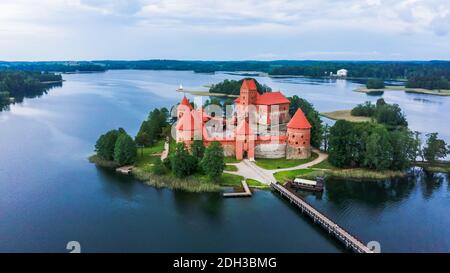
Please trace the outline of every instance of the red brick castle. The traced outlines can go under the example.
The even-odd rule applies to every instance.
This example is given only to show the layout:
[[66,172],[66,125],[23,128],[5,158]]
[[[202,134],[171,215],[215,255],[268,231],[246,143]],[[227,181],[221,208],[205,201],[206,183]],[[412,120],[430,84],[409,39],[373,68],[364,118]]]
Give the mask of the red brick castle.
[[176,127],[176,141],[185,143],[188,148],[195,139],[202,139],[206,147],[213,141],[218,141],[223,145],[225,156],[234,156],[239,160],[246,158],[253,160],[257,158],[281,158],[294,159],[307,158],[311,156],[310,135],[311,126],[302,110],[298,109],[292,118],[289,117],[289,109],[290,101],[280,92],[269,92],[259,95],[255,82],[251,80],[244,80],[240,89],[240,93],[232,109],[232,116],[227,118],[222,115],[215,115],[206,109],[193,109],[188,99],[184,96],[177,109],[178,121]]

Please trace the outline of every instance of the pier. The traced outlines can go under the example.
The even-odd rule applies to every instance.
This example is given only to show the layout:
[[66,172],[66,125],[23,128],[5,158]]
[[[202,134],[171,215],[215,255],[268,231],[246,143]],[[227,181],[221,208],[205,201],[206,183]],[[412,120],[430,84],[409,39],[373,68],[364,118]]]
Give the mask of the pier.
[[252,195],[252,194],[246,182],[246,180],[242,180],[241,182],[244,189],[244,191],[242,192],[235,192],[223,193],[222,196],[225,197],[251,197]]
[[314,223],[316,223],[323,227],[328,232],[333,235],[347,247],[353,251],[359,253],[372,253],[372,251],[363,243],[354,236],[335,223],[323,214],[314,208],[304,200],[294,194],[284,187],[276,183],[271,183],[271,187],[276,191],[282,196],[286,197],[290,202],[294,204],[301,209],[302,213],[305,213],[313,219]]

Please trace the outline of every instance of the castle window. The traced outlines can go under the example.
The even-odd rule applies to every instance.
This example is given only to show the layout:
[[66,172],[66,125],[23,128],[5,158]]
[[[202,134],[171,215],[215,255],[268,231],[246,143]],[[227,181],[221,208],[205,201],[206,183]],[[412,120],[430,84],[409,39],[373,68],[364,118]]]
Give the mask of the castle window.
[[302,140],[304,137],[302,134],[301,136]]
[[304,146],[306,143],[307,142],[303,142]]
[[295,142],[296,145],[298,145],[298,142]]

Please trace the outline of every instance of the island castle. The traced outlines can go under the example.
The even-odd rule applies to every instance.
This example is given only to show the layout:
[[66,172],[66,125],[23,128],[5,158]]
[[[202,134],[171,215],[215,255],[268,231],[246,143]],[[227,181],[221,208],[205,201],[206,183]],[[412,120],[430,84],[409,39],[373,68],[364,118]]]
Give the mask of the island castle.
[[177,108],[176,141],[185,143],[189,149],[195,139],[201,139],[206,147],[213,141],[221,142],[225,156],[235,156],[238,161],[246,158],[253,160],[257,158],[277,158],[298,159],[307,158],[311,156],[310,135],[311,126],[300,107],[291,119],[289,115],[290,101],[280,92],[270,92],[259,94],[254,80],[244,80],[240,89],[240,95],[235,101],[231,118],[227,118],[222,115],[215,116],[214,113],[208,113],[202,108],[194,110],[188,99],[184,96]]

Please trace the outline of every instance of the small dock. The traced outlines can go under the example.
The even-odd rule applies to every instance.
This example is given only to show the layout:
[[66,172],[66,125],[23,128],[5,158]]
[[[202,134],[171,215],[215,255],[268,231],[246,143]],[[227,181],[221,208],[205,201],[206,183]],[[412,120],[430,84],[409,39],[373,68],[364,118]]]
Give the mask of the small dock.
[[353,251],[359,253],[372,253],[372,251],[363,243],[354,236],[335,223],[323,214],[314,208],[304,200],[291,192],[287,189],[280,185],[275,183],[271,183],[271,187],[282,196],[286,197],[290,202],[295,204],[299,208],[301,209],[302,213],[305,213],[313,219],[314,223],[318,224],[331,234],[335,236],[338,240],[345,244],[345,246],[349,248]]
[[242,180],[241,182],[244,189],[244,191],[242,192],[237,192],[223,193],[222,196],[225,197],[229,197],[227,198],[234,197],[251,197],[252,195],[252,194],[249,188],[247,182],[246,184],[246,180]]
[[116,172],[118,172],[124,174],[130,174],[134,167],[132,166],[126,165],[128,166],[124,166],[117,168],[116,167]]

